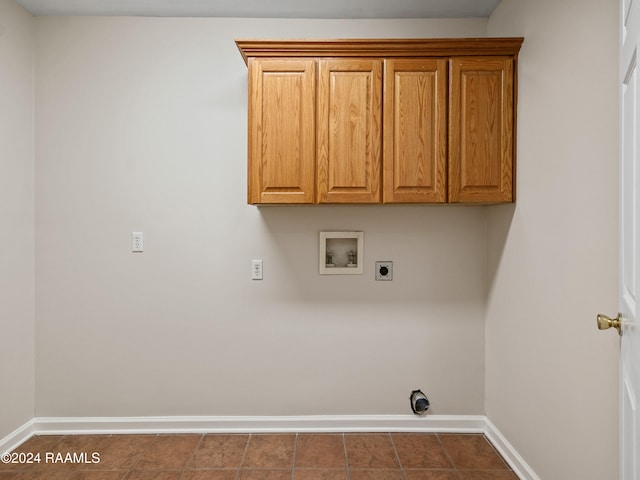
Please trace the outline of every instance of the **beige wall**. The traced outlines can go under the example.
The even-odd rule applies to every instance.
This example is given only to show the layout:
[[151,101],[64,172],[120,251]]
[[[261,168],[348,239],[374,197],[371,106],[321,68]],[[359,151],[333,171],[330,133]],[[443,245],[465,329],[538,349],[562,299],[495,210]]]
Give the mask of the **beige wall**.
[[[487,414],[544,480],[617,478],[617,337],[594,330],[594,313],[616,311],[617,267],[617,172],[617,29],[615,0],[504,1],[487,25],[490,36],[526,36],[521,56],[518,146],[518,204],[514,207],[343,207],[257,208],[245,205],[246,163],[246,68],[232,40],[241,37],[328,37],[485,36],[487,23],[481,20],[341,21],[220,19],[42,18],[36,19],[36,318],[36,416],[408,413],[408,391],[421,386],[430,396],[434,413]],[[32,19],[10,0],[0,0],[0,66],[19,64],[1,82],[0,134],[12,140],[0,142],[3,226],[2,313],[11,335],[1,335],[2,376],[11,386],[1,400],[0,438],[33,417],[33,230]],[[365,276],[321,277],[317,274],[317,231],[352,228],[365,231]],[[374,282],[372,269],[374,260],[394,260],[394,282]],[[145,231],[145,253],[130,253],[130,231]],[[250,281],[250,259],[264,258],[265,280]]]
[[518,201],[515,209],[507,207],[489,210],[489,294],[487,309],[486,413],[543,480],[597,480],[618,478],[618,336],[613,332],[597,332],[594,316],[599,312],[613,314],[617,311],[618,165],[618,53],[617,0],[504,0],[489,21],[488,34],[492,36],[523,35],[526,39],[520,54],[518,130]]
[[34,135],[33,100],[34,61],[33,48],[33,18],[12,0],[0,0],[0,285],[0,376],[2,393],[0,397],[0,440],[7,435],[33,418],[34,414],[34,163],[33,140]]
[[[484,36],[487,20],[438,20],[364,21],[141,18],[49,18],[37,19],[36,145],[37,277],[37,416],[410,414],[409,391],[421,387],[431,397],[433,414],[484,414],[485,207],[260,207],[246,206],[247,70],[233,38]],[[318,234],[321,230],[364,230],[365,274],[361,276],[320,276],[318,272]],[[394,261],[394,281],[375,282],[373,270],[375,260]],[[144,231],[146,252],[131,254],[131,231]],[[264,281],[250,280],[252,258],[264,259]]]

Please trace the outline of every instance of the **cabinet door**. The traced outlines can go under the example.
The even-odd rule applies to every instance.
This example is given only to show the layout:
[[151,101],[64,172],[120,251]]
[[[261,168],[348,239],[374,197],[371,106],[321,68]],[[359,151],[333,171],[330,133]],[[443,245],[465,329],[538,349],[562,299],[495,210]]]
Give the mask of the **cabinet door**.
[[382,106],[382,59],[320,59],[319,66],[318,99],[317,175],[318,203],[380,203],[381,126]]
[[385,61],[384,92],[384,146],[383,169],[383,203],[434,203],[446,201],[447,109],[447,59],[389,59]]
[[449,202],[485,203],[513,201],[514,119],[514,102],[513,65],[514,61],[512,57],[455,57],[451,59],[450,146],[449,175]]
[[249,59],[249,103],[248,202],[252,204],[267,203],[314,203],[315,153],[315,61],[306,59]]

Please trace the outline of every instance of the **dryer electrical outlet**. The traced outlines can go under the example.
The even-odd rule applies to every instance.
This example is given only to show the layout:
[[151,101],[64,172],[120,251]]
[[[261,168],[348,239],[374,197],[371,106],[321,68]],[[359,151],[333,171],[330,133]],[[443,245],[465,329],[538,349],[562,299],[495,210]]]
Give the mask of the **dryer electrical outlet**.
[[375,279],[378,281],[391,281],[393,278],[393,261],[375,261]]

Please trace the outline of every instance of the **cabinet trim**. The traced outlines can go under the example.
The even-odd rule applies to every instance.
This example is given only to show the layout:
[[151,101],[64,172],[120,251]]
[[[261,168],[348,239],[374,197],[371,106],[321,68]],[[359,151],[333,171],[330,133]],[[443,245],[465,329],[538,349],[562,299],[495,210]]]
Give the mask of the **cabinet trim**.
[[283,40],[237,39],[236,43],[246,64],[250,57],[380,57],[386,58],[405,57],[502,55],[517,55],[523,41],[523,37],[512,37],[510,38],[471,38],[449,39],[442,38],[426,39],[335,39],[313,40]]

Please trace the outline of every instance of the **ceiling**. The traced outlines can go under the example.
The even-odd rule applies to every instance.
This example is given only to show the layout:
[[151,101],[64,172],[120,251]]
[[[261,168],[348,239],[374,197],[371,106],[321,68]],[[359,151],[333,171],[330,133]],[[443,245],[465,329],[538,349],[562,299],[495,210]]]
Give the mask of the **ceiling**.
[[142,16],[213,17],[299,18],[449,18],[488,17],[502,0],[16,0],[32,14],[39,16],[54,15]]

